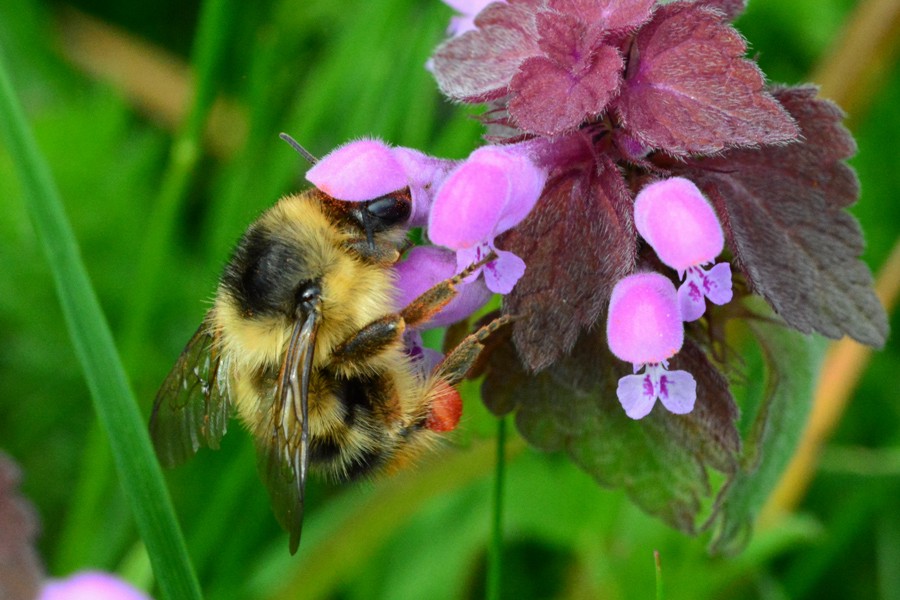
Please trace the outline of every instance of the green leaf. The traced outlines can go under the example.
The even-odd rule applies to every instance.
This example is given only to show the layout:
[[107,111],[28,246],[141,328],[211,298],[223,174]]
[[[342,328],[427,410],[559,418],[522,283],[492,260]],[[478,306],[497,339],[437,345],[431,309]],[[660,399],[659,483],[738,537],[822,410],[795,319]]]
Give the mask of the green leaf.
[[538,374],[525,374],[509,342],[493,354],[483,393],[489,408],[500,415],[516,409],[516,424],[522,436],[532,444],[544,450],[565,450],[576,463],[603,485],[622,488],[638,506],[682,531],[696,533],[703,507],[712,496],[711,471],[717,471],[728,476],[736,470],[740,443],[735,423],[737,411],[725,379],[693,342],[688,342],[670,364],[671,368],[689,370],[698,383],[698,402],[693,412],[687,415],[673,415],[658,407],[645,419],[635,422],[625,415],[616,397],[617,380],[631,367],[611,357],[602,334],[595,331],[582,336],[570,355]]
[[199,585],[191,569],[184,543],[158,465],[153,454],[147,431],[114,344],[110,330],[90,281],[52,176],[36,145],[12,86],[3,54],[0,58],[0,130],[22,184],[27,209],[51,270],[66,324],[87,382],[99,419],[107,434],[114,454],[116,467],[139,529],[150,553],[157,579],[165,597],[183,599],[200,598]]
[[730,485],[717,502],[716,514],[712,523],[713,537],[709,548],[715,553],[734,554],[742,549],[750,539],[753,520],[783,472],[802,434],[811,407],[814,389],[827,343],[824,339],[799,333],[780,325],[762,320],[750,320],[749,325],[759,343],[762,353],[762,361],[748,373],[748,381],[764,382],[755,399],[749,396],[746,403],[748,414],[751,406],[756,410],[749,423],[739,469]]

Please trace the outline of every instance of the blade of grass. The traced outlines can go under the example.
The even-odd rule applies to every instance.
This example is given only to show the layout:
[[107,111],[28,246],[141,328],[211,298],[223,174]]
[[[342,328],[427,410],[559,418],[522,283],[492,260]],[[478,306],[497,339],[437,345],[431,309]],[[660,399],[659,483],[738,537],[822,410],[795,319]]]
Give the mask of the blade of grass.
[[[200,153],[201,138],[213,104],[234,11],[230,0],[209,0],[203,3],[192,60],[197,77],[191,108],[174,142],[154,213],[149,220],[143,250],[131,287],[132,295],[121,339],[122,355],[131,370],[138,358],[140,345],[145,337],[153,300],[156,293],[179,211],[186,197]],[[102,442],[102,434],[95,427],[88,432],[86,448],[82,459],[85,469],[76,487],[71,511],[66,520],[58,548],[55,566],[65,573],[85,563],[84,541],[96,535],[96,509],[102,499],[109,494],[111,481],[108,476],[111,459],[108,448]],[[99,24],[81,24],[99,30]],[[102,549],[106,545],[94,544]]]
[[155,574],[165,597],[176,599],[200,598],[199,585],[191,568],[183,539],[142,419],[124,369],[117,353],[110,330],[90,281],[49,168],[38,150],[7,72],[5,53],[0,53],[0,129],[21,182],[27,209],[51,270],[65,321],[88,385],[96,412],[112,446],[115,465],[142,536],[150,552]]

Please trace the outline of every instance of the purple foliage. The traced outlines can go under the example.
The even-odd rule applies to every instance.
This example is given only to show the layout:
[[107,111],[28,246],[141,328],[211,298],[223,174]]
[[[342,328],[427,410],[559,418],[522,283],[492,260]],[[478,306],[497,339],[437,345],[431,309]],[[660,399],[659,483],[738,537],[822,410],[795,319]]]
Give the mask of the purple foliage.
[[[728,379],[738,370],[723,334],[726,319],[757,316],[782,320],[782,334],[794,345],[808,342],[794,331],[838,338],[847,335],[872,346],[883,345],[888,329],[886,316],[872,289],[872,275],[859,258],[864,245],[857,221],[845,210],[860,196],[855,174],[846,162],[857,150],[839,109],[808,87],[771,87],[754,61],[746,57],[747,43],[731,23],[743,12],[746,0],[682,0],[663,4],[649,0],[510,0],[486,5],[466,30],[439,45],[429,64],[442,92],[455,102],[488,104],[483,118],[492,147],[517,147],[546,176],[539,196],[520,206],[523,218],[511,227],[496,228],[494,216],[504,186],[488,180],[466,197],[467,214],[484,213],[481,226],[497,246],[521,260],[524,271],[503,299],[503,312],[515,316],[510,338],[488,357],[483,393],[486,404],[499,415],[515,410],[518,429],[534,446],[565,450],[600,482],[623,486],[641,506],[686,531],[696,532],[702,497],[711,493],[707,469],[719,470],[729,482],[744,461]],[[610,296],[621,279],[651,272],[673,292],[665,294],[674,319],[646,319],[649,304],[623,311]],[[669,333],[683,330],[684,341],[678,354],[640,355]],[[666,183],[650,213],[634,204],[639,192]],[[620,358],[647,369],[642,375],[629,374]],[[627,316],[603,336],[598,323]],[[609,398],[617,396],[628,417],[643,418],[639,424],[629,421]],[[746,299],[750,294],[762,297],[773,311]],[[779,384],[773,381],[763,402],[769,402]],[[667,410],[650,412],[658,398]],[[464,223],[467,232],[480,226]]]
[[[887,330],[885,317],[872,292],[869,272],[858,260],[862,242],[854,219],[843,210],[857,198],[854,175],[844,162],[853,152],[852,140],[840,124],[841,115],[806,89],[769,89],[757,65],[745,57],[746,43],[730,23],[744,9],[742,0],[688,0],[661,5],[642,0],[514,0],[488,6],[475,18],[475,29],[446,41],[434,52],[433,69],[441,89],[453,99],[470,103],[491,102],[485,118],[497,142],[530,140],[534,161],[549,173],[544,190],[527,219],[497,240],[525,262],[525,273],[505,299],[504,310],[519,316],[512,335],[522,359],[531,370],[546,368],[570,350],[580,332],[598,322],[614,284],[648,258],[633,224],[634,194],[650,181],[676,176],[695,182],[711,200],[723,226],[726,245],[752,290],[763,296],[792,327],[836,337],[847,334],[872,345],[882,345]],[[703,314],[703,298],[725,301],[732,295],[730,269],[691,269],[682,300],[689,319]]]

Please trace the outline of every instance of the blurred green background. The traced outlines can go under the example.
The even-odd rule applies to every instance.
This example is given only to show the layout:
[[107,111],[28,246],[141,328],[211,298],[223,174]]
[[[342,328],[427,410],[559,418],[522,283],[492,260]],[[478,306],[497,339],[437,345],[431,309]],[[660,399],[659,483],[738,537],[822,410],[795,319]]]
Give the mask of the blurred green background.
[[[4,0],[0,6],[0,45],[41,150],[49,162],[145,416],[158,386],[207,309],[230,246],[254,217],[280,195],[304,187],[302,161],[276,135],[287,130],[317,156],[350,139],[369,135],[445,157],[463,157],[478,144],[481,128],[464,109],[442,101],[424,64],[442,34],[452,11],[436,0],[301,0],[146,2]],[[653,550],[660,551],[665,598],[900,598],[900,405],[896,375],[900,370],[900,350],[894,337],[882,353],[848,361],[866,367],[800,501],[764,522],[742,555],[710,558],[704,536],[688,539],[635,509],[620,492],[601,489],[563,457],[533,452],[514,436],[509,445],[503,598],[652,598],[656,592]],[[465,420],[449,446],[416,469],[395,478],[345,487],[312,482],[301,551],[292,558],[256,474],[252,442],[235,422],[220,452],[205,451],[166,477],[204,593],[208,598],[482,598],[490,531],[495,422],[477,402],[477,385],[467,384]],[[112,570],[153,591],[152,574],[115,474],[60,312],[44,256],[32,229],[8,151],[0,150],[0,447],[19,462],[25,473],[23,490],[37,506],[43,525],[38,547],[51,576],[88,568]],[[814,75],[844,102],[861,150],[853,162],[862,180],[863,200],[852,209],[867,233],[866,261],[878,272],[900,234],[896,140],[900,137],[900,71],[895,60],[900,29],[897,2],[863,2],[876,16],[869,25],[856,19],[858,7],[848,0],[753,0],[738,25],[771,81],[799,84]],[[887,42],[832,51],[851,22],[862,28],[852,40]],[[216,97],[211,119],[202,136],[202,106]],[[210,27],[198,36],[198,21],[204,10]]]

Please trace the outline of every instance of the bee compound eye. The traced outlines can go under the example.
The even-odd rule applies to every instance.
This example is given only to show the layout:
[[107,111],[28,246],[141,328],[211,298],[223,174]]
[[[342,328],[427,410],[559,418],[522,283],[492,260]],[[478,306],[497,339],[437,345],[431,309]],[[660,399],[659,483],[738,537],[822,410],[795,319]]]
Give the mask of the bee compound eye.
[[[411,213],[411,204],[409,200],[401,196],[389,195],[367,202],[365,210],[370,219],[375,221],[385,227],[387,227],[405,222],[409,217]],[[376,225],[376,230],[379,229]]]

